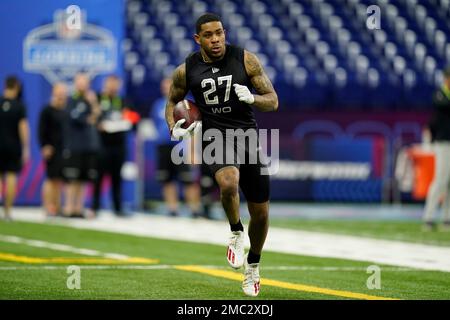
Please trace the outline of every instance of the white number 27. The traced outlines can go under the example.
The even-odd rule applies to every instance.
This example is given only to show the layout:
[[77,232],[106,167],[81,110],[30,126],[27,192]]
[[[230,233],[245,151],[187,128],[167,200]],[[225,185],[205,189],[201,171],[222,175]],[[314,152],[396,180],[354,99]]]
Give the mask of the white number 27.
[[[210,99],[210,95],[216,91],[216,84],[213,78],[206,78],[208,79],[203,79],[201,83],[202,88],[205,88],[208,84],[212,88],[210,88],[203,93],[206,104],[219,104],[219,100],[217,95]],[[226,89],[225,93],[224,102],[226,102],[229,100],[231,88],[232,79],[232,75],[228,75],[226,76],[218,77],[218,85],[221,85],[225,80],[226,84]]]

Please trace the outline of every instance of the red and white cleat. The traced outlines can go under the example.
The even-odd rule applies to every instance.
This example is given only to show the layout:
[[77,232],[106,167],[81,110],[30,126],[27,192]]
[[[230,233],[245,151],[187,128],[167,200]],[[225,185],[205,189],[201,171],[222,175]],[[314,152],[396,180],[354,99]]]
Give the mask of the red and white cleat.
[[244,268],[244,280],[242,286],[242,288],[245,294],[249,296],[255,297],[259,294],[260,290],[259,263],[248,264],[247,259],[247,257],[245,257]]
[[227,260],[231,267],[237,269],[243,266],[244,262],[244,231],[233,231],[229,239],[227,251]]

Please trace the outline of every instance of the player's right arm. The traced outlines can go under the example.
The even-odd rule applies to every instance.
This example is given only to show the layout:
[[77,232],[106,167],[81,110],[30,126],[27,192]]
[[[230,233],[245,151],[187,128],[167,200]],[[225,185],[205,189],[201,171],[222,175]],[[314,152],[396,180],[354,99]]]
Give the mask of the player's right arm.
[[169,94],[165,110],[165,118],[170,131],[171,132],[175,125],[175,122],[173,116],[173,111],[176,104],[180,101],[184,99],[187,93],[186,76],[186,68],[184,63],[175,69],[172,78],[172,84],[170,88]]

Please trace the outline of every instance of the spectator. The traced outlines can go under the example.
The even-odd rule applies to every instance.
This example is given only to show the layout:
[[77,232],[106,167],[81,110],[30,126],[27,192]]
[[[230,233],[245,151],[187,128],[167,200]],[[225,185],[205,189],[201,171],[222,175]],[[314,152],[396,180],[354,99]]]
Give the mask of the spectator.
[[[433,97],[434,113],[429,126],[434,146],[435,156],[435,170],[434,179],[428,191],[425,208],[425,212],[423,218],[425,230],[432,230],[437,226],[433,216],[439,204],[440,198],[443,194],[449,202],[450,192],[450,101],[450,66],[444,70],[444,81],[442,87],[436,91]],[[450,230],[450,206],[444,202],[443,230]]]
[[129,128],[125,126],[117,127],[123,123],[123,119],[122,112],[126,106],[124,101],[119,94],[121,86],[121,79],[114,75],[110,75],[105,79],[102,92],[99,96],[99,101],[101,108],[100,122],[98,126],[101,139],[101,147],[99,155],[99,162],[101,165],[98,169],[98,175],[94,187],[94,195],[92,205],[92,210],[95,215],[100,208],[102,183],[103,177],[108,173],[111,178],[111,192],[115,214],[119,216],[125,215],[122,210],[121,169],[125,160],[126,148],[126,132]]
[[62,175],[62,171],[63,127],[65,119],[65,109],[67,102],[67,88],[65,84],[61,83],[56,83],[53,87],[51,100],[49,104],[43,108],[40,115],[39,126],[39,136],[42,158],[46,161],[47,178],[44,183],[42,195],[43,199],[43,205],[45,210],[48,215],[53,216],[57,215],[61,213],[61,191],[63,186]]
[[151,112],[151,117],[154,121],[158,133],[158,137],[156,142],[157,146],[157,156],[158,162],[157,175],[157,179],[162,185],[163,198],[171,216],[178,216],[178,190],[176,181],[177,177],[184,185],[184,196],[194,218],[200,217],[200,190],[199,186],[195,181],[195,174],[193,166],[185,164],[175,165],[171,160],[171,151],[173,147],[177,142],[171,141],[171,137],[167,130],[167,125],[165,119],[165,108],[171,83],[171,79],[163,79],[161,83],[161,92],[163,96],[154,103]]
[[100,139],[96,128],[97,122],[101,113],[96,94],[90,88],[90,80],[87,74],[79,73],[75,77],[74,82],[75,90],[67,105],[67,120],[64,127],[63,175],[67,182],[64,215],[71,217],[84,217],[85,185],[88,182],[94,182],[97,178],[97,159],[100,146]]
[[11,210],[16,196],[17,180],[17,174],[21,171],[22,167],[29,159],[30,150],[29,143],[29,126],[26,114],[26,109],[19,98],[21,90],[21,85],[18,79],[13,76],[8,76],[5,81],[3,95],[0,99],[0,201],[2,197],[2,186],[3,178],[5,181],[4,217],[8,222],[11,218]]

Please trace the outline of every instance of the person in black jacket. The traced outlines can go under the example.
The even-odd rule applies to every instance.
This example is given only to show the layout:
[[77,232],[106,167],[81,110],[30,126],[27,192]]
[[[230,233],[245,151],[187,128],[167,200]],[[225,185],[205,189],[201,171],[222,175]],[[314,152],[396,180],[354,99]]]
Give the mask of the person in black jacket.
[[49,104],[42,109],[39,121],[39,140],[41,148],[41,154],[46,163],[47,178],[43,186],[42,196],[43,200],[43,207],[48,215],[58,215],[61,211],[61,191],[63,186],[62,173],[63,127],[65,119],[65,109],[67,102],[67,86],[62,83],[56,83],[53,87],[51,100]]
[[[444,70],[444,79],[442,87],[434,93],[433,98],[434,113],[429,125],[429,127],[432,137],[435,154],[435,172],[433,181],[428,191],[423,219],[425,229],[430,230],[434,229],[436,224],[433,217],[434,213],[439,205],[440,198],[443,194],[447,203],[450,196],[450,66]],[[450,211],[447,204],[442,207],[444,212],[443,221],[443,229],[450,230]]]
[[87,74],[82,73],[78,73],[74,80],[75,90],[67,105],[67,120],[64,126],[63,175],[67,182],[64,215],[72,217],[84,217],[84,205],[85,199],[84,194],[85,184],[88,182],[94,182],[97,178],[97,159],[100,146],[100,139],[96,127],[100,113],[100,107],[95,92],[90,89],[90,80]]
[[11,218],[11,209],[16,196],[17,184],[17,175],[28,161],[30,152],[29,145],[29,126],[26,114],[26,109],[21,101],[20,96],[22,86],[18,79],[14,76],[10,76],[6,78],[3,94],[0,98],[0,201],[2,201],[2,190],[3,178],[5,181],[4,217],[8,222]]
[[126,106],[124,100],[120,97],[121,79],[115,75],[111,75],[105,78],[102,91],[98,96],[101,112],[99,120],[98,128],[101,140],[98,162],[102,164],[98,168],[98,175],[94,185],[94,192],[92,204],[92,212],[96,215],[101,203],[101,196],[102,182],[105,175],[110,175],[111,179],[111,192],[115,214],[119,216],[123,216],[122,206],[121,169],[125,160],[126,150],[126,128],[108,128],[123,121],[122,112]]

